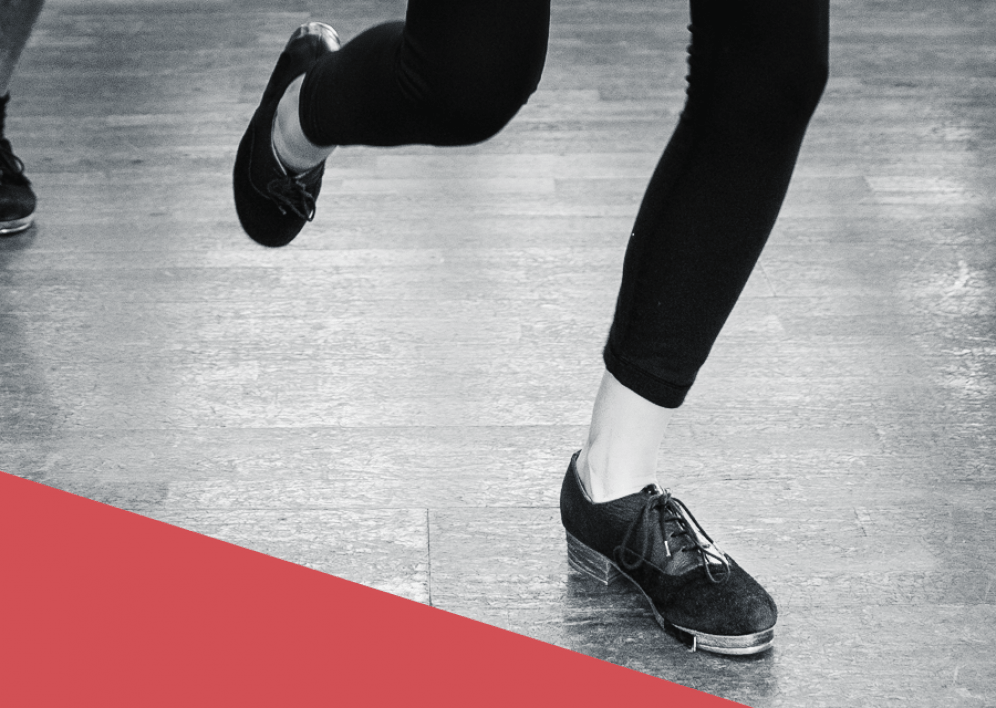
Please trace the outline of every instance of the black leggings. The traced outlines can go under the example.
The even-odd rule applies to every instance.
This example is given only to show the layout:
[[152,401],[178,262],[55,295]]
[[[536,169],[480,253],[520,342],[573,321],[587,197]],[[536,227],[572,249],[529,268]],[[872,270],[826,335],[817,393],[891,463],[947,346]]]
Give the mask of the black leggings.
[[500,131],[525,103],[539,83],[546,53],[550,13],[550,0],[409,0],[405,23],[393,22],[369,28],[307,72],[301,91],[300,118],[305,135],[316,145],[353,145],[394,146],[406,144],[465,145],[484,141]]
[[[659,406],[678,407],[683,401],[755,265],[781,207],[808,122],[819,102],[828,74],[828,0],[691,0],[688,97],[680,121],[648,185],[627,249],[621,287],[604,357],[606,368],[624,385]],[[537,86],[545,56],[549,19],[549,0],[410,0],[405,23],[392,23],[371,28],[309,70],[302,87],[300,115],[305,135],[317,145],[468,144],[488,139],[506,125]]]

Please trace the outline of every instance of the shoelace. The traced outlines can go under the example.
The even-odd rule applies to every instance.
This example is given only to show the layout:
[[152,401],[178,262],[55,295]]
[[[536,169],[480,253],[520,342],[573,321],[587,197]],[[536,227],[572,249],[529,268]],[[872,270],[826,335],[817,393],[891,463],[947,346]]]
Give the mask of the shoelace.
[[[620,563],[625,570],[632,571],[649,561],[647,557],[651,547],[655,512],[659,512],[660,531],[664,539],[665,554],[670,557],[674,553],[689,552],[698,553],[705,566],[706,574],[712,583],[721,583],[727,580],[731,571],[729,563],[724,553],[719,552],[684,504],[671,496],[670,490],[649,496],[639,515],[628,528],[621,545]],[[643,531],[638,552],[630,548],[628,544],[637,527]],[[684,537],[689,542],[673,552],[669,546],[669,541],[677,537]],[[667,537],[665,527],[668,522],[678,525],[678,530]],[[723,569],[721,575],[715,576],[710,566],[715,564],[721,565]],[[627,555],[636,557],[633,562],[627,561]],[[690,528],[690,524],[694,524],[695,530]],[[700,534],[707,542],[700,540]]]
[[267,188],[268,193],[274,202],[276,202],[282,214],[286,215],[289,210],[297,216],[310,222],[314,219],[316,208],[316,200],[309,191],[304,179],[308,173],[295,176],[285,176],[273,179],[268,183]]

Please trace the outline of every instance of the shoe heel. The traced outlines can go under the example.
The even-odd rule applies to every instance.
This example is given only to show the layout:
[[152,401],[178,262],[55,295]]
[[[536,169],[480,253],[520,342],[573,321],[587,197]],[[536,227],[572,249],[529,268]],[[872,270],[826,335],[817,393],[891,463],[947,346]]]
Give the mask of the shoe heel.
[[306,36],[311,35],[318,37],[320,41],[327,45],[327,48],[332,51],[336,51],[341,48],[341,41],[335,29],[326,23],[318,22],[308,22],[298,27],[292,34],[288,42],[288,47],[296,41]]
[[606,585],[610,584],[621,577],[621,573],[607,557],[585,545],[568,532],[566,534],[568,562],[570,567],[586,574]]

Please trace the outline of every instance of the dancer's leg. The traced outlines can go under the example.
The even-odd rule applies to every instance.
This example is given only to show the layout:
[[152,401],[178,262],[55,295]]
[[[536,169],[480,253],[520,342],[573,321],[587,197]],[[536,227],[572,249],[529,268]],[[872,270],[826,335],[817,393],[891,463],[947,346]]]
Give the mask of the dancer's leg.
[[[595,478],[588,489],[604,500],[637,491],[656,475],[656,452],[672,409],[679,407],[741,292],[771,230],[783,200],[808,122],[819,100],[827,76],[828,0],[692,0],[692,37],[688,97],[685,110],[649,184],[630,239],[616,311],[604,356],[607,371],[593,413],[591,431],[580,460],[581,479]],[[649,422],[644,425],[626,425],[621,422],[637,416]]]
[[410,0],[405,21],[379,25],[360,34],[340,50],[333,29],[317,22],[301,27],[292,37],[274,70],[262,100],[239,147],[233,176],[236,208],[243,228],[255,241],[268,246],[285,246],[314,215],[325,159],[336,145],[392,146],[405,144],[462,145],[483,141],[498,132],[511,119],[537,87],[545,57],[549,22],[549,0]]
[[549,24],[549,0],[409,0],[405,23],[389,23],[366,30],[344,46],[342,50],[320,60],[306,75],[301,90],[300,115],[304,134],[316,145],[368,145],[389,146],[407,144],[459,145],[480,142],[497,133],[518,111],[538,85],[545,59]]
[[607,582],[623,574],[641,588],[661,624],[692,636],[693,645],[718,653],[751,654],[771,647],[778,611],[774,601],[758,582],[716,547],[685,506],[656,485],[656,454],[672,410],[680,405],[738,297],[760,253],[780,208],[804,133],[827,79],[827,0],[692,0],[692,38],[688,99],[681,120],[650,182],[627,249],[622,285],[604,359],[607,369],[594,407],[588,441],[569,466],[561,492],[561,513],[567,536],[570,565]]
[[7,94],[12,76],[23,49],[29,38],[35,22],[44,4],[44,0],[0,0],[0,97]]
[[24,165],[16,156],[5,134],[6,109],[9,101],[9,84],[21,53],[29,38],[35,22],[43,6],[43,0],[0,0],[0,235],[19,233],[31,226],[36,205],[36,200],[29,181],[24,174]]
[[455,0],[411,0],[405,23],[387,23],[361,34],[340,51],[322,60],[304,77],[290,85],[278,109],[275,139],[279,155],[289,164],[303,170],[325,159],[338,144],[388,145],[416,143],[440,145],[470,144],[489,138],[508,122],[538,85],[545,57],[549,20],[549,0],[507,0],[503,2]]
[[311,142],[303,132],[299,116],[300,92],[304,79],[303,75],[291,82],[280,100],[274,120],[272,135],[274,150],[285,167],[294,172],[304,172],[325,161],[335,149],[337,145],[319,146]]
[[605,370],[595,399],[588,437],[577,462],[578,472],[582,483],[594,501],[602,502],[626,496],[657,482],[656,474],[658,451],[674,409],[656,405],[620,383],[610,372]]

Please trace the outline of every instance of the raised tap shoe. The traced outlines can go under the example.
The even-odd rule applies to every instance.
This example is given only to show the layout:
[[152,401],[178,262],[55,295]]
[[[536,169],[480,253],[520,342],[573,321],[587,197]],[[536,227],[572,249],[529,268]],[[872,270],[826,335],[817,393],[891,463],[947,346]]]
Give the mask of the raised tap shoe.
[[279,58],[257,109],[239,145],[233,173],[235,205],[242,227],[253,240],[265,246],[278,247],[288,244],[315,215],[315,203],[320,191],[325,162],[301,174],[294,174],[285,169],[277,158],[272,145],[272,127],[278,105],[289,84],[304,73],[320,58],[341,48],[340,41],[334,29],[325,23],[312,22],[301,26],[292,35]]

